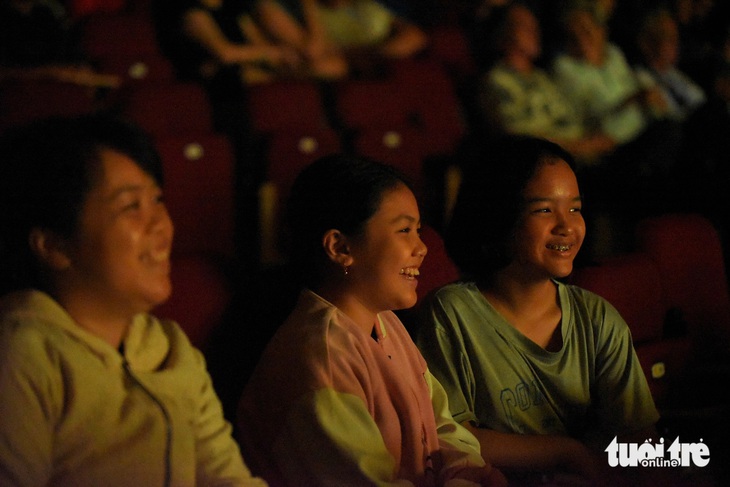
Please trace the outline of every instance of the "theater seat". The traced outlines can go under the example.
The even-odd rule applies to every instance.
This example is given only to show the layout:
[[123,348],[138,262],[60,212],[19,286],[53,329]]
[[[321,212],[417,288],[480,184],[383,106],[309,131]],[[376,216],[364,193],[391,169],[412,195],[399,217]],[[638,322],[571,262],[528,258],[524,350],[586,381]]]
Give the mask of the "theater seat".
[[73,116],[91,113],[97,109],[94,89],[73,84],[49,80],[7,80],[0,83],[0,132],[8,128],[28,123],[35,120],[52,116]]
[[155,138],[155,143],[162,159],[165,178],[165,201],[176,228],[173,249],[175,255],[206,254],[230,258],[235,257],[235,156],[229,140],[220,134],[191,134],[177,136],[173,135]]
[[341,145],[340,135],[331,128],[301,127],[279,132],[272,132],[262,138],[262,155],[267,164],[265,178],[259,189],[259,232],[260,260],[265,266],[281,263],[285,258],[282,240],[283,211],[288,199],[290,189],[296,177],[301,170],[316,159],[340,151]]
[[656,405],[662,409],[676,402],[675,391],[683,381],[691,350],[690,340],[682,330],[673,329],[669,311],[663,291],[660,272],[653,260],[646,254],[639,251],[605,258],[593,265],[575,268],[570,278],[571,283],[600,295],[615,307],[629,326],[636,351]]
[[171,297],[152,312],[156,317],[175,320],[186,333],[194,346],[204,350],[212,333],[220,326],[230,303],[232,292],[232,285],[219,264],[203,256],[188,255],[183,257],[177,257],[172,260],[171,277],[173,290]]
[[158,137],[172,135],[176,136],[188,134],[210,133],[215,131],[212,107],[209,99],[204,89],[199,84],[177,82],[179,83],[157,83],[141,86],[134,90],[130,91],[120,103],[120,114],[136,123],[154,137]]
[[729,362],[730,350],[730,295],[720,236],[710,220],[698,214],[685,213],[663,215],[642,220],[636,227],[636,239],[638,248],[649,255],[658,267],[668,307],[674,310],[687,326],[688,332],[694,343],[694,358],[700,362]]

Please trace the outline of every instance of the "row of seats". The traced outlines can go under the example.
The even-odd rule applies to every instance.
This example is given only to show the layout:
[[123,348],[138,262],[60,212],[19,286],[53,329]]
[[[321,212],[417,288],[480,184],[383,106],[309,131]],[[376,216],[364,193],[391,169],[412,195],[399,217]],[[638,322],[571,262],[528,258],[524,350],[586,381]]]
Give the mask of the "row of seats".
[[[433,37],[433,54],[417,61],[394,63],[391,75],[383,79],[351,80],[328,84],[291,80],[249,87],[241,114],[247,113],[251,131],[256,144],[242,156],[231,151],[237,140],[224,141],[216,130],[210,101],[200,85],[177,81],[173,67],[158,48],[155,30],[148,12],[141,8],[132,13],[96,14],[85,19],[81,36],[83,47],[92,63],[102,72],[119,75],[123,85],[117,90],[94,90],[70,84],[43,81],[7,83],[0,87],[0,129],[55,114],[77,114],[112,108],[140,125],[158,141],[168,175],[167,194],[173,216],[179,227],[177,249],[184,254],[196,248],[229,254],[236,248],[233,226],[236,220],[234,198],[237,157],[245,157],[261,167],[262,180],[254,183],[259,188],[258,228],[242,231],[258,234],[261,264],[279,263],[282,258],[278,243],[281,207],[295,175],[304,166],[319,156],[338,151],[351,151],[396,165],[419,186],[424,186],[424,161],[454,154],[468,129],[453,82],[455,74],[461,75],[471,69],[465,40],[454,31]],[[207,196],[219,193],[218,206]],[[208,206],[210,213],[189,210]]]
[[[176,226],[174,292],[172,299],[159,311],[182,322],[197,345],[204,344],[223,303],[230,294],[230,285],[219,262],[237,258],[237,213],[241,211],[236,178],[241,156],[234,140],[216,130],[213,111],[207,94],[200,85],[178,81],[173,67],[158,48],[149,10],[140,8],[115,12],[97,12],[83,19],[81,40],[89,59],[100,72],[118,75],[122,83],[120,89],[93,89],[72,84],[40,80],[2,83],[0,87],[0,131],[51,115],[73,115],[112,110],[135,122],[152,135],[162,158],[166,180],[166,202]],[[412,62],[394,64],[391,76],[382,79],[352,80],[326,84],[311,81],[291,80],[249,87],[242,113],[248,114],[256,149],[243,155],[265,166],[259,188],[258,227],[241,230],[258,239],[261,264],[278,263],[282,258],[278,245],[281,207],[295,175],[304,166],[319,156],[338,151],[352,151],[397,165],[419,185],[425,159],[451,155],[468,131],[452,81],[472,69],[464,38],[445,31],[445,35],[434,36],[433,54]]]

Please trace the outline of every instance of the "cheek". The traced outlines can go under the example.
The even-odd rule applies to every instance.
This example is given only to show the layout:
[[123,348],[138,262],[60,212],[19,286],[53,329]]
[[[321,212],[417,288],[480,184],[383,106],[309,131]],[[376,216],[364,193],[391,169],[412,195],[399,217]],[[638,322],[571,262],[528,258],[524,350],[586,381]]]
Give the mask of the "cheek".
[[116,260],[118,266],[122,267],[136,260],[137,255],[137,251],[140,247],[140,243],[142,239],[142,233],[134,229],[121,226],[120,227],[110,228],[104,237],[104,254],[108,260]]

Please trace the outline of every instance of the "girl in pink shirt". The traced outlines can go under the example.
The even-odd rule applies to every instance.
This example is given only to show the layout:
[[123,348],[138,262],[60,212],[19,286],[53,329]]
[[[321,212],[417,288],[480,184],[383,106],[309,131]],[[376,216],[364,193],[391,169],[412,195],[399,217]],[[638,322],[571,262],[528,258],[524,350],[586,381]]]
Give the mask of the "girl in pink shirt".
[[241,442],[253,469],[274,486],[365,485],[433,486],[440,485],[507,485],[501,473],[483,461],[476,438],[451,418],[444,390],[427,369],[426,363],[393,311],[415,305],[419,268],[428,250],[419,236],[420,216],[415,197],[403,179],[389,166],[355,157],[335,155],[318,160],[300,174],[292,190],[289,206],[290,231],[295,243],[290,256],[303,280],[303,290],[295,309],[270,342],[243,393],[238,415]]

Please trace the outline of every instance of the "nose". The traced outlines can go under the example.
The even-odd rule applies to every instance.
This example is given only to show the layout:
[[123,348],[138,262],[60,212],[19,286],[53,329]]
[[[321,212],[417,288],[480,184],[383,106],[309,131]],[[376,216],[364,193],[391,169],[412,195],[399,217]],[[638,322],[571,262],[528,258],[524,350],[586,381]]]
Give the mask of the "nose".
[[160,203],[155,205],[152,214],[150,226],[153,232],[160,233],[169,233],[171,239],[174,232],[174,225],[167,209],[163,203]]
[[556,214],[556,222],[554,232],[561,235],[567,235],[571,234],[575,231],[574,226],[573,219],[570,218],[572,214],[568,212],[562,211],[557,211]]
[[420,257],[425,257],[428,251],[428,249],[426,245],[420,237],[418,239],[418,244],[415,249],[415,250],[414,254]]

